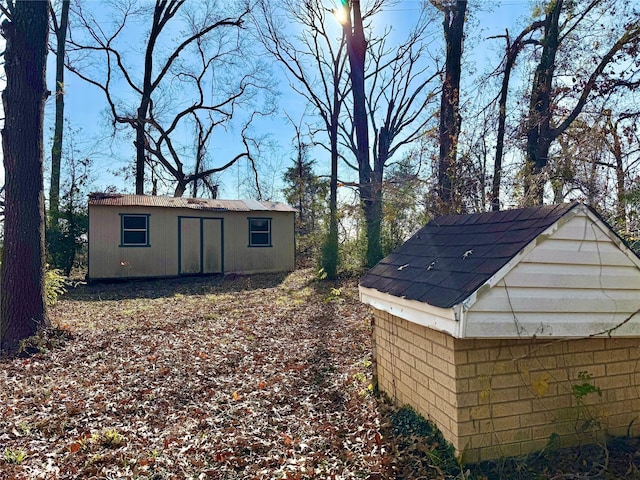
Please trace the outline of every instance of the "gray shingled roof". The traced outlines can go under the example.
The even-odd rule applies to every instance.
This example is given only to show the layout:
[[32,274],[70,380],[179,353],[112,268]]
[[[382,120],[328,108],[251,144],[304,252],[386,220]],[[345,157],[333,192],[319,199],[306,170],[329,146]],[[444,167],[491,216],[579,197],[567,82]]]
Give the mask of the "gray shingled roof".
[[572,203],[475,214],[443,216],[435,218],[415,234],[401,246],[381,261],[361,278],[360,285],[399,297],[422,302],[438,307],[449,308],[463,301],[481,286],[529,243],[578,204]]

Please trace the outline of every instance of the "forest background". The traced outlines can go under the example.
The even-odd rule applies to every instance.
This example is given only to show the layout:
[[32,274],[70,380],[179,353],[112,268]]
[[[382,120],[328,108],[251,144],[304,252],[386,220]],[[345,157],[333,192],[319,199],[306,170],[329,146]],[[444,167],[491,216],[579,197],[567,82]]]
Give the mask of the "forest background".
[[[48,264],[69,274],[87,237],[86,198],[91,191],[284,200],[298,208],[298,258],[313,262],[325,276],[334,277],[341,272],[356,273],[376,262],[429,219],[438,214],[474,212],[579,199],[594,207],[631,243],[637,238],[640,195],[638,117],[640,6],[635,0],[574,0],[471,2],[461,0],[337,2],[324,1],[187,2],[180,0],[86,2],[62,1],[50,3],[49,44],[45,139]],[[1,9],[7,20],[13,20],[14,4],[8,1]],[[2,29],[9,39],[10,21]]]

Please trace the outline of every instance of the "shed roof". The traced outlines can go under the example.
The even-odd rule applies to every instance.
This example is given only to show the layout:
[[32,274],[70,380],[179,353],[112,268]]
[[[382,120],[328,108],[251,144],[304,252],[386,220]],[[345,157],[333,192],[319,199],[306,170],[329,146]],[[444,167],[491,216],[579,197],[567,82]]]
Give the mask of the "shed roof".
[[295,212],[296,210],[287,204],[280,202],[274,202],[251,200],[230,200],[175,197],[140,195],[116,194],[104,193],[92,193],[89,198],[89,206],[127,206],[173,208],[185,208],[197,210],[216,211],[242,211],[246,212],[257,211],[266,211]]
[[416,233],[401,246],[381,261],[361,278],[360,285],[399,297],[418,301],[442,308],[450,308],[466,299],[504,266],[539,235],[581,203],[570,203],[475,214],[442,216],[434,219]]

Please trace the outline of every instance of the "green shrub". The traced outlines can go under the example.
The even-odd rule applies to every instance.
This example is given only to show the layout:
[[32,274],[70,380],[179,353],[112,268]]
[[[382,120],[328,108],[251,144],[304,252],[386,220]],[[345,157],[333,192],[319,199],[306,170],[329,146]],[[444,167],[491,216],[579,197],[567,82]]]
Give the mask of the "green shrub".
[[66,280],[60,269],[50,269],[45,272],[45,288],[46,302],[48,306],[53,306],[57,301],[59,296],[66,292]]
[[341,260],[339,268],[341,275],[347,277],[358,277],[366,271],[366,261],[367,243],[365,235],[361,235],[357,238],[344,241],[340,246],[340,260]]

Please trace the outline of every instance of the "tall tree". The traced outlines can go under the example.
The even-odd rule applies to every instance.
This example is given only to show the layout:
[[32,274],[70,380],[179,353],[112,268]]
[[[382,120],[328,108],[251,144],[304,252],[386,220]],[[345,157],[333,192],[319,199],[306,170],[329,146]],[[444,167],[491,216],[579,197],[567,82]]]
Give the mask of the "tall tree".
[[502,172],[502,164],[504,152],[504,141],[506,128],[507,108],[507,103],[510,84],[511,74],[519,54],[525,45],[538,43],[537,41],[527,37],[537,29],[543,26],[543,22],[535,22],[528,26],[512,41],[507,29],[504,37],[506,40],[506,46],[504,58],[502,64],[503,73],[500,92],[498,98],[498,124],[494,163],[494,173],[492,182],[491,203],[491,207],[493,211],[500,211],[500,192]]
[[49,207],[50,221],[54,228],[57,227],[57,222],[59,213],[60,181],[61,160],[63,141],[64,119],[64,92],[65,54],[67,33],[70,5],[70,0],[62,0],[59,22],[51,6],[51,17],[56,40],[56,75],[55,98],[55,118],[54,133],[51,151],[51,176],[49,194]]
[[446,57],[440,111],[440,126],[439,139],[440,147],[438,167],[438,195],[441,203],[440,207],[443,212],[453,212],[459,209],[459,201],[456,197],[455,187],[457,150],[462,119],[459,111],[460,97],[461,68],[465,20],[467,4],[467,0],[431,0],[432,4],[442,12],[444,18],[443,22],[444,36],[446,48]]
[[[114,124],[131,128],[135,135],[135,186],[137,195],[145,191],[145,165],[152,162],[160,167],[174,184],[174,195],[181,196],[191,183],[198,182],[233,165],[242,159],[254,160],[251,149],[258,143],[248,136],[251,123],[257,115],[272,113],[273,107],[266,99],[264,107],[256,107],[254,100],[262,92],[268,91],[268,68],[251,55],[247,43],[239,33],[249,12],[246,4],[237,15],[213,1],[190,5],[183,0],[156,0],[150,12],[146,4],[133,1],[116,1],[113,10],[119,14],[111,23],[111,30],[99,23],[87,9],[89,4],[78,4],[74,17],[82,28],[68,42],[74,47],[73,63],[69,65],[70,70],[103,92]],[[216,166],[205,166],[203,155],[211,138],[211,128],[224,128],[245,111],[256,112],[244,117],[240,153],[218,162]],[[147,22],[150,17],[152,21],[147,34],[141,41],[145,48],[142,57],[124,53],[129,46],[130,24]],[[193,133],[189,147],[181,139],[189,128]],[[184,33],[180,38],[174,36],[178,28]],[[193,160],[189,165],[184,157]],[[95,60],[102,55],[102,61]]]
[[[343,146],[354,155],[355,161],[344,154],[342,160],[358,174],[357,187],[365,221],[367,245],[366,262],[370,267],[382,257],[381,235],[384,169],[398,150],[423,135],[425,127],[433,117],[430,111],[433,89],[430,85],[438,74],[428,72],[432,62],[426,61],[426,24],[422,16],[405,41],[396,47],[389,47],[390,30],[386,29],[379,38],[373,38],[372,20],[389,2],[379,0],[369,4],[366,11],[362,11],[361,3],[345,1],[336,12],[336,18],[326,18],[327,9],[321,1],[287,5],[282,12],[291,12],[291,19],[306,26],[304,36],[309,28],[309,18],[313,18],[322,27],[315,29],[323,33],[310,36],[315,42],[305,51],[313,60],[305,63],[300,47],[290,45],[290,64],[296,64],[295,79],[305,78],[307,86],[320,92],[332,85],[340,85],[343,92],[345,83],[350,87],[351,97],[350,109],[333,110],[334,115],[322,114],[330,140],[338,133]],[[326,60],[333,51],[343,51],[346,45],[349,69],[333,69],[330,77],[328,67],[336,64]],[[330,113],[328,95],[309,95],[303,92],[314,106],[323,98],[323,110]],[[342,23],[343,35],[341,44],[330,35],[338,20]],[[331,143],[332,162],[337,169],[338,139]],[[313,4],[315,15],[302,18],[297,12],[308,10]],[[281,16],[269,12],[265,17],[272,19]],[[350,100],[342,96],[339,105]],[[337,185],[337,175],[332,175],[333,181]],[[280,38],[280,45],[284,44],[285,38]]]
[[[327,10],[321,0],[300,1],[296,0],[287,0],[278,8],[266,1],[260,3],[261,18],[255,19],[259,37],[271,55],[278,60],[292,80],[291,88],[310,104],[321,119],[323,130],[328,137],[329,145],[319,142],[329,153],[331,165],[329,203],[329,227],[322,254],[321,266],[329,278],[336,278],[338,266],[338,211],[337,202],[340,116],[348,90],[344,78],[347,57],[344,37],[336,42],[334,36],[335,18],[326,19]],[[285,24],[293,23],[304,27],[291,39],[285,29]]]
[[50,0],[50,12],[53,30],[56,40],[55,49],[50,47],[56,56],[55,101],[55,118],[53,139],[51,149],[51,160],[49,194],[49,209],[45,232],[46,240],[46,247],[48,255],[47,260],[55,269],[62,268],[68,276],[69,267],[65,266],[70,263],[61,259],[71,255],[60,255],[61,252],[75,251],[75,241],[63,232],[64,228],[60,223],[60,186],[64,127],[65,123],[64,112],[65,101],[64,94],[65,54],[70,5],[70,0],[63,0],[60,9],[60,16],[59,20]]
[[[421,14],[403,42],[390,47],[390,29],[386,29],[380,36],[374,38],[368,27],[369,38],[366,45],[368,59],[364,68],[364,91],[358,95],[364,97],[366,119],[356,120],[356,113],[360,114],[360,108],[356,109],[355,96],[356,89],[351,89],[354,97],[353,110],[348,122],[341,122],[346,139],[345,143],[357,159],[356,165],[345,158],[345,163],[358,172],[359,176],[358,188],[366,226],[367,244],[367,264],[372,267],[382,256],[381,236],[383,227],[383,185],[386,167],[400,150],[423,136],[438,112],[433,103],[438,88],[436,80],[440,72],[428,57],[428,29],[430,22]],[[351,41],[358,45],[359,60],[351,68],[360,68],[363,38],[356,34],[354,25]],[[384,5],[384,1],[373,5],[365,16],[371,20]],[[361,123],[369,132],[368,136],[358,135],[358,127]],[[366,156],[359,146],[365,142],[371,143]],[[345,21],[347,35],[350,28]],[[353,10],[360,7],[354,3]],[[358,22],[359,28],[363,27],[362,22]],[[355,81],[360,81],[357,75]]]
[[[560,0],[551,0],[543,9],[543,24],[538,62],[534,73],[526,122],[526,153],[524,193],[524,204],[542,204],[544,197],[544,183],[543,170],[548,163],[553,142],[571,126],[591,99],[597,94],[607,94],[616,89],[637,87],[638,81],[633,79],[639,68],[634,64],[640,39],[640,14],[625,2],[614,2],[606,0],[591,0],[587,2],[575,2]],[[583,62],[576,65],[572,71],[573,82],[567,82],[564,69],[558,74],[559,55],[563,55],[562,64],[581,58]],[[586,52],[575,51],[580,40],[580,32],[588,33],[591,40],[586,47]]]
[[346,13],[343,17],[343,29],[346,40],[349,63],[349,74],[353,109],[352,118],[355,135],[355,151],[358,167],[359,180],[358,185],[361,203],[365,219],[367,244],[366,257],[366,263],[368,267],[373,267],[382,257],[381,233],[382,211],[382,174],[371,169],[370,158],[369,129],[366,105],[365,78],[365,64],[367,48],[367,41],[365,37],[362,14],[359,0],[347,0],[343,2]]
[[537,177],[548,160],[548,154],[552,139],[550,134],[551,126],[551,111],[552,87],[557,52],[560,45],[560,29],[559,24],[564,0],[552,0],[546,10],[543,25],[543,37],[540,42],[542,50],[538,64],[535,71],[531,92],[527,125],[527,145],[525,171],[525,203],[542,203],[543,189]]
[[0,348],[10,351],[18,347],[20,340],[32,335],[49,324],[46,312],[44,292],[44,229],[43,136],[44,104],[48,93],[45,80],[49,14],[48,1],[26,1],[11,3],[1,9],[7,17],[2,24],[2,34],[6,40],[5,61],[6,87],[2,94],[5,118],[2,136],[3,157],[6,178],[5,193],[4,245],[0,273],[2,292],[0,303]]

